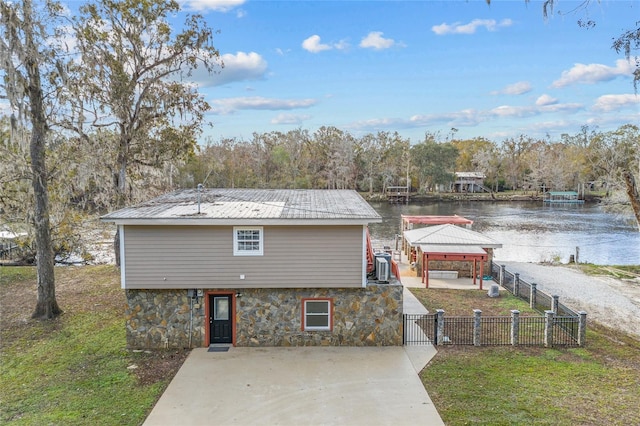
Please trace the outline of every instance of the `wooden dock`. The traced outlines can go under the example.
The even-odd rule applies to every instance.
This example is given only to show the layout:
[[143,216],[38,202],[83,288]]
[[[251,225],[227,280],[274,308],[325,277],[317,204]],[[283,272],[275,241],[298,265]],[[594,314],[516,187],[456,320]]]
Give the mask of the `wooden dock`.
[[391,203],[409,203],[410,195],[410,188],[406,186],[391,186],[386,188],[386,194],[387,200]]

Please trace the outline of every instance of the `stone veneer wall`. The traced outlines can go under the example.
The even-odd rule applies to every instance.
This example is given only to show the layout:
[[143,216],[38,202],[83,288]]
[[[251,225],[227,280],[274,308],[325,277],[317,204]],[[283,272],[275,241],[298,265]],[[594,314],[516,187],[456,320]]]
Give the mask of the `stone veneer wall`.
[[[174,348],[201,347],[204,339],[204,301],[202,297],[193,300],[187,296],[187,290],[126,290],[127,305],[125,311],[127,348],[161,348],[170,347]],[[189,331],[191,323],[191,345],[189,338]],[[191,314],[191,305],[193,313]]]
[[[473,261],[433,261],[429,260],[429,269],[437,271],[458,271],[458,278],[473,278]],[[485,261],[483,268],[484,275],[490,275],[491,271],[491,261]],[[478,262],[477,269],[477,273],[480,274],[480,265]],[[419,270],[418,275],[419,277]]]
[[[402,345],[403,321],[402,317],[403,287],[398,281],[387,284],[370,283],[366,288],[345,289],[229,289],[229,293],[241,293],[242,297],[236,297],[236,346],[381,346]],[[192,301],[187,296],[187,290],[127,290],[126,327],[128,348],[196,347],[205,346],[205,328],[204,296]],[[333,298],[333,331],[305,331],[301,330],[302,312],[302,302],[304,298]],[[191,321],[191,309],[193,317],[191,329],[191,345],[189,341],[189,328]],[[227,291],[222,288],[215,291]]]

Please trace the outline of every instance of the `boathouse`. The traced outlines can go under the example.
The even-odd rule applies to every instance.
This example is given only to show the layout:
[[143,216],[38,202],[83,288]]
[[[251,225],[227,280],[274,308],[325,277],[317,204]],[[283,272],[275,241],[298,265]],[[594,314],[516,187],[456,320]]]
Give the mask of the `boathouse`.
[[401,215],[401,225],[402,249],[408,257],[411,263],[416,260],[411,258],[410,246],[404,236],[405,231],[416,229],[426,226],[430,226],[447,224],[451,224],[465,227],[470,229],[474,221],[457,215],[448,216],[442,215]]

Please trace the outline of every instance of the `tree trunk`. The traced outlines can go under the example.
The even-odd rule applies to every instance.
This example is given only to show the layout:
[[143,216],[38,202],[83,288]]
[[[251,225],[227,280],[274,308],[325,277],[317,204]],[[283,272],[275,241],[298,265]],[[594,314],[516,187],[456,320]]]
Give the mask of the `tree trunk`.
[[635,217],[639,230],[640,232],[640,195],[632,172],[626,169],[623,174],[626,186],[626,192],[630,201]]
[[[126,174],[128,162],[127,163],[128,148],[129,144],[122,135],[121,138],[117,159],[117,173],[114,174],[114,183],[116,194],[116,207],[121,208],[125,206],[127,201],[126,186]],[[114,249],[115,263],[117,267],[121,267],[120,248],[121,242],[119,233],[117,229],[114,238]]]
[[117,267],[121,267],[120,246],[121,242],[120,240],[120,236],[119,229],[117,229],[114,238],[114,253],[115,263]]
[[37,304],[31,318],[50,319],[62,313],[57,303],[55,295],[54,256],[51,240],[46,176],[44,146],[44,135],[34,127],[30,147],[33,177],[32,182],[35,198],[35,231],[37,274]]
[[25,66],[28,78],[28,84],[27,91],[29,96],[32,127],[32,133],[30,143],[30,150],[32,177],[32,183],[35,201],[34,205],[35,209],[34,213],[37,272],[37,304],[31,318],[50,319],[62,313],[55,298],[54,255],[51,240],[49,213],[46,160],[46,136],[48,131],[44,109],[44,103],[39,70],[37,62],[32,52],[37,52],[32,33],[33,29],[31,1],[27,0],[24,4],[25,44],[28,54],[26,55]]
[[128,159],[128,143],[122,135],[121,139],[118,149],[117,162],[113,178],[114,178],[114,188],[116,196],[115,204],[117,208],[121,208],[125,206],[127,201],[126,186]]

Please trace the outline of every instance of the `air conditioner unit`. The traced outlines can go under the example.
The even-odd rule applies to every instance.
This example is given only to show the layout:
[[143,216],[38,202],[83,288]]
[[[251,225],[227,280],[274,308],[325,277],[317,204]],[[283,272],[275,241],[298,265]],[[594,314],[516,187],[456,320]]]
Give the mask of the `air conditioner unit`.
[[390,277],[390,265],[385,257],[380,256],[376,258],[376,277],[378,281],[383,282],[388,282]]

